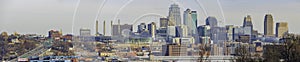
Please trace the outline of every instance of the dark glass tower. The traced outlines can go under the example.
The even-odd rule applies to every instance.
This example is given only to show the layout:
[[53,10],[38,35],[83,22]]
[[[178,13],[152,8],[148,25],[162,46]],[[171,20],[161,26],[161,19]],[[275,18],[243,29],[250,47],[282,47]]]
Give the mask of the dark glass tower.
[[214,17],[209,16],[206,20],[206,25],[208,25],[212,27],[217,27],[218,26],[218,22],[216,18]]

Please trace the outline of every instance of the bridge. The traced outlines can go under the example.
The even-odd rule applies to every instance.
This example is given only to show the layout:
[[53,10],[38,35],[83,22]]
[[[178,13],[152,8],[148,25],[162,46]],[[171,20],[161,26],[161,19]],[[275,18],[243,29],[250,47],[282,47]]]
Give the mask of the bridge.
[[[153,57],[145,56],[137,56],[137,58],[142,59],[158,60],[168,60],[183,61],[195,61],[200,59],[200,56],[151,56]],[[236,59],[235,58],[234,56],[219,56],[213,55],[215,56],[208,56],[210,57],[204,56],[203,55],[202,60],[209,61],[223,61],[228,62],[229,61],[230,62]]]
[[12,62],[17,61],[18,58],[28,58],[30,56],[38,56],[45,53],[45,51],[46,51],[50,48],[47,48],[53,44],[49,43],[51,41],[45,41],[44,43],[39,45],[39,46],[34,49],[33,49],[30,51],[23,54],[19,56],[17,56],[19,57],[11,60],[9,61]]

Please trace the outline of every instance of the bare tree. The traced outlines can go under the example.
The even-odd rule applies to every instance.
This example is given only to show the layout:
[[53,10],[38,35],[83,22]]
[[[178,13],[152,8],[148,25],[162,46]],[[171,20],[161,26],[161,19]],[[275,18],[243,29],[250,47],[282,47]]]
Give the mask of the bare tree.
[[248,49],[247,45],[242,45],[240,46],[235,49],[236,57],[236,61],[239,62],[247,62],[252,61],[250,52],[249,51],[249,47]]
[[[202,58],[206,58],[207,59],[209,57],[210,53],[210,49],[211,49],[209,44],[202,44],[200,45],[199,45],[198,49],[199,47],[199,54],[200,58],[199,56],[198,61],[202,62],[206,60]],[[207,57],[204,57],[205,56]]]

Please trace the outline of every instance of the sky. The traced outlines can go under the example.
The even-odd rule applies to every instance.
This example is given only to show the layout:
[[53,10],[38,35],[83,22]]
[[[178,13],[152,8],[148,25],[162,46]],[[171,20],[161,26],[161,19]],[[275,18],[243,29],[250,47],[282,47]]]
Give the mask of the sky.
[[[288,22],[289,26],[289,32],[300,34],[300,29],[296,29],[299,25],[300,21],[299,15],[300,7],[300,0],[219,0],[220,5],[217,0],[0,0],[0,32],[5,31],[9,33],[16,32],[23,34],[40,34],[47,35],[49,30],[58,30],[62,29],[64,34],[69,34],[67,33],[78,35],[80,28],[86,28],[90,29],[93,34],[95,33],[95,20],[99,20],[99,32],[103,34],[103,21],[106,21],[107,25],[106,34],[110,34],[111,29],[109,27],[110,21],[114,21],[112,22],[116,25],[119,18],[122,24],[131,24],[136,25],[143,22],[146,23],[154,22],[158,22],[160,17],[166,17],[168,13],[169,6],[174,3],[180,4],[181,14],[185,9],[189,8],[198,12],[198,25],[203,25],[205,20],[207,16],[213,16],[217,18],[221,26],[228,25],[232,25],[241,26],[243,22],[243,18],[248,15],[251,15],[253,24],[255,30],[258,30],[261,34],[263,31],[263,21],[265,14],[269,13],[273,15],[274,21],[275,22]],[[275,23],[274,24],[274,31],[275,29]],[[136,26],[133,27],[136,29]]]

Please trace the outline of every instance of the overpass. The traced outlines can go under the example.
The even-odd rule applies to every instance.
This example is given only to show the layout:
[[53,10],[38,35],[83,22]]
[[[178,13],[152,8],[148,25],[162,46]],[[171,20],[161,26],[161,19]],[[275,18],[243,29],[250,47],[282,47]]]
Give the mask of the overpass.
[[[151,56],[153,57],[145,56],[137,56],[137,58],[142,59],[158,60],[173,60],[178,61],[176,60],[183,61],[194,61],[199,60],[201,56]],[[234,56],[218,56],[214,55],[212,56],[208,56],[210,57],[204,56],[203,55],[202,60],[209,61],[223,61],[227,62],[227,61],[231,62],[231,61],[235,60]]]

